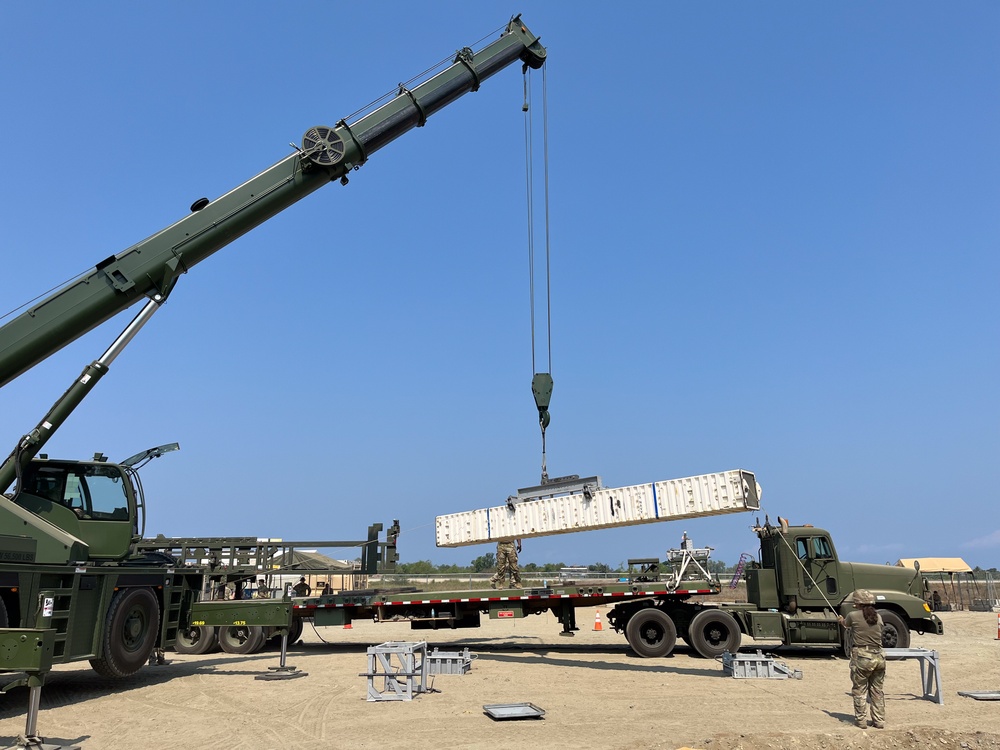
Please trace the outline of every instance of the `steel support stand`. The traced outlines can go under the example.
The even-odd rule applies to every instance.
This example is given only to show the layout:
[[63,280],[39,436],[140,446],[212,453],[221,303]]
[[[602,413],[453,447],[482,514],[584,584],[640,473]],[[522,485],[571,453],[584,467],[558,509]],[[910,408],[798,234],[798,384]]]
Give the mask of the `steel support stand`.
[[286,628],[281,637],[281,643],[280,662],[278,667],[268,667],[269,672],[255,676],[255,680],[264,680],[269,681],[293,679],[306,676],[309,674],[299,670],[295,667],[286,664],[288,633]]
[[943,704],[943,696],[941,688],[941,680],[939,660],[939,655],[937,651],[917,648],[885,648],[883,652],[886,660],[918,659],[920,668],[923,694],[923,698],[932,700],[939,704]]
[[560,611],[559,619],[564,629],[559,633],[560,636],[569,637],[575,637],[575,631],[579,630],[576,623],[576,609],[570,605],[563,605]]
[[31,674],[26,680],[29,687],[29,698],[25,732],[17,737],[16,744],[5,750],[82,750],[79,746],[46,743],[43,738],[37,736],[37,725],[40,703],[42,678]]

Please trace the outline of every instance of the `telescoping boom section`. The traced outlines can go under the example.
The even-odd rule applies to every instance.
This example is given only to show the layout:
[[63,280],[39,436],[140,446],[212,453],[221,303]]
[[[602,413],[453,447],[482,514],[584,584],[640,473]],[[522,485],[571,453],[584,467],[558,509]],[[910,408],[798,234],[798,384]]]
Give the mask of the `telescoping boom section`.
[[[761,490],[752,471],[738,470],[728,471],[617,488],[601,488],[599,478],[594,476],[592,484],[581,484],[580,491],[544,497],[538,489],[512,498],[504,505],[436,517],[436,541],[438,547],[456,547],[483,543],[692,518],[747,511],[759,510]],[[559,490],[556,482],[552,489]]]
[[373,153],[415,127],[423,126],[429,117],[468,92],[476,91],[484,80],[517,61],[532,68],[540,68],[546,60],[546,50],[517,16],[511,20],[499,38],[475,52],[465,47],[457,53],[454,63],[441,72],[409,89],[401,85],[396,96],[375,110],[349,123],[344,119],[332,126],[315,126],[305,132],[300,149],[219,198],[196,200],[189,215],[131,247],[102,261],[84,275],[35,304],[0,329],[0,387],[145,296],[159,302],[166,298],[179,276],[226,245],[334,179],[346,184],[348,173],[364,164]]

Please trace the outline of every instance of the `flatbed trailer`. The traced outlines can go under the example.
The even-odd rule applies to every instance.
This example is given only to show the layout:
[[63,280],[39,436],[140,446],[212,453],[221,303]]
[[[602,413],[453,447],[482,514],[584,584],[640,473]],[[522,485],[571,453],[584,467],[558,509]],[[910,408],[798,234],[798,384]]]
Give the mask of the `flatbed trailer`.
[[[551,612],[561,626],[560,635],[571,636],[578,630],[576,614],[578,609],[608,606],[636,611],[661,612],[666,608],[695,615],[708,605],[690,601],[693,597],[714,596],[722,593],[723,585],[705,569],[709,549],[670,550],[667,557],[672,571],[661,577],[658,562],[652,559],[630,560],[630,570],[626,578],[610,579],[567,580],[542,587],[492,590],[420,591],[409,589],[371,589],[341,592],[326,596],[293,599],[293,621],[310,621],[317,626],[346,626],[357,620],[369,620],[379,623],[409,623],[412,630],[472,628],[480,626],[483,614],[490,619],[516,619]],[[648,617],[633,617],[634,622],[647,624],[626,629],[626,637],[633,649],[642,656],[664,656],[673,649],[674,637],[665,653],[650,653],[649,642],[663,643],[663,626],[654,615],[652,623]]]
[[567,636],[577,630],[576,611],[582,607],[608,606],[607,623],[623,635],[639,657],[669,656],[679,637],[706,659],[738,651],[743,638],[848,650],[851,644],[838,619],[852,609],[851,591],[862,588],[872,591],[883,623],[883,645],[887,648],[908,648],[911,632],[941,634],[944,626],[922,597],[927,583],[914,569],[840,561],[828,531],[810,525],[790,526],[781,518],[778,526],[759,524],[754,528],[762,544],[759,562],[744,554],[730,585],[746,579],[746,602],[722,602],[718,597],[726,587],[709,570],[710,547],[696,548],[685,536],[681,549],[669,549],[665,563],[653,558],[631,559],[625,579],[564,581],[542,588],[436,592],[395,589],[344,591],[334,595],[293,600],[292,613],[297,632],[302,622],[310,620],[316,625],[346,625],[359,618],[379,622],[409,622],[412,629],[479,627],[483,614],[492,619],[515,619],[551,611]]
[[634,585],[609,581],[566,582],[555,587],[478,591],[431,592],[383,591],[376,590],[346,591],[335,595],[293,600],[294,615],[302,619],[311,619],[317,626],[350,624],[355,619],[370,619],[376,622],[411,622],[411,629],[425,629],[478,627],[483,613],[490,619],[515,619],[551,611],[563,626],[562,634],[571,635],[576,629],[576,609],[654,598],[685,600],[693,596],[718,594],[721,590],[717,581],[692,582],[681,588],[671,589],[662,584],[647,583]]

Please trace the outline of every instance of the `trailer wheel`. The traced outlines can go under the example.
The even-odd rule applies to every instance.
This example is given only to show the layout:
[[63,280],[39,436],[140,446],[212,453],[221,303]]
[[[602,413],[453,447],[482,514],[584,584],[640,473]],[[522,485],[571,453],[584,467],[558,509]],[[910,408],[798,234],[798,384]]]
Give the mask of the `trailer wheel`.
[[676,628],[671,618],[664,611],[654,608],[645,608],[635,613],[629,620],[626,627],[626,638],[632,649],[640,656],[646,658],[665,657],[671,653],[676,643]]
[[216,638],[216,629],[212,626],[190,626],[192,627],[178,629],[174,648],[177,653],[193,655],[202,655],[210,652],[217,643]]
[[883,620],[882,643],[884,648],[908,648],[910,643],[910,633],[908,627],[901,617],[894,612],[887,610],[880,610],[879,613]]
[[227,626],[220,629],[218,638],[220,646],[225,653],[244,655],[255,653],[263,646],[264,640],[263,628],[256,626]]
[[688,630],[688,640],[691,646],[704,658],[717,658],[725,652],[736,653],[740,647],[741,639],[741,631],[735,619],[724,611],[712,609],[705,609],[698,613],[692,620]]
[[157,642],[159,631],[159,602],[150,588],[122,588],[113,596],[102,633],[103,657],[89,661],[98,674],[110,678],[122,678],[134,674],[145,664]]

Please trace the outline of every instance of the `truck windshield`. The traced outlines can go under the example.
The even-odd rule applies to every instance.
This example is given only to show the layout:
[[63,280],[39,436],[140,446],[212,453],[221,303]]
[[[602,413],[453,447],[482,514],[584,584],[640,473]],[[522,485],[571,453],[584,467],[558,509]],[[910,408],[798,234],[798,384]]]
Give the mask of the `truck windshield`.
[[127,520],[129,516],[127,495],[122,475],[117,467],[98,466],[35,465],[30,467],[23,479],[25,492],[64,506],[73,511],[80,518],[86,520]]

